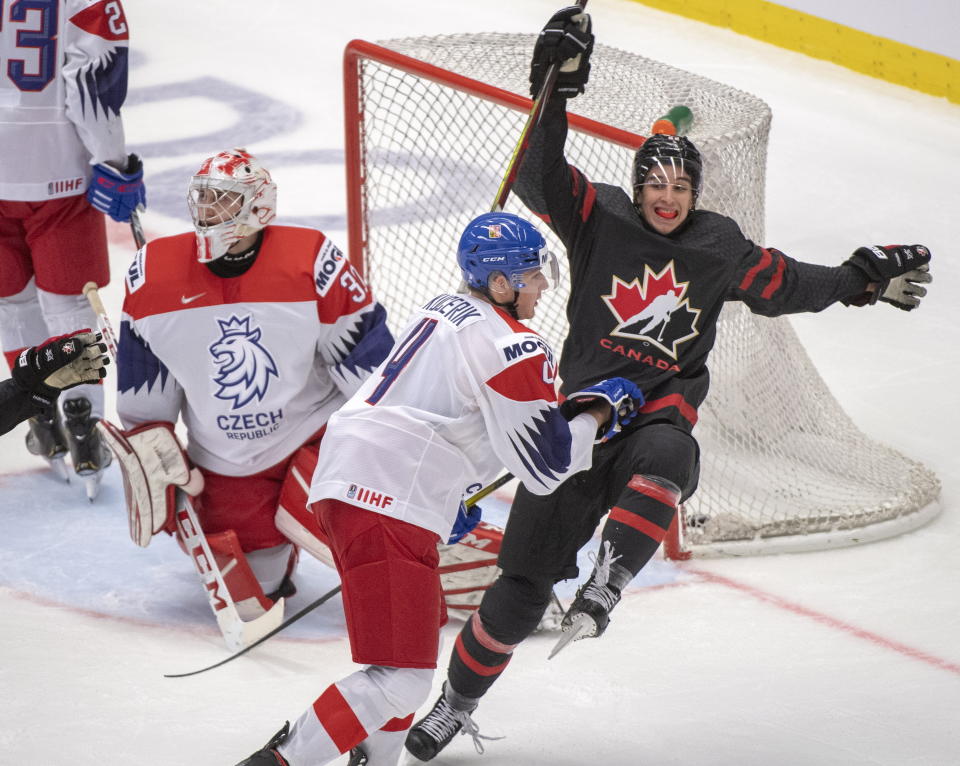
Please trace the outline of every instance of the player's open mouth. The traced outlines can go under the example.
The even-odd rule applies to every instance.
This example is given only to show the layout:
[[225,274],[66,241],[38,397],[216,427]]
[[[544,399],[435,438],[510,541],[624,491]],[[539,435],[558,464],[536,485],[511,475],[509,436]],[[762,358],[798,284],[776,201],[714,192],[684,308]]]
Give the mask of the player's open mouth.
[[675,219],[678,215],[678,211],[674,210],[667,210],[659,208],[655,208],[655,212],[658,217],[666,219],[671,220]]

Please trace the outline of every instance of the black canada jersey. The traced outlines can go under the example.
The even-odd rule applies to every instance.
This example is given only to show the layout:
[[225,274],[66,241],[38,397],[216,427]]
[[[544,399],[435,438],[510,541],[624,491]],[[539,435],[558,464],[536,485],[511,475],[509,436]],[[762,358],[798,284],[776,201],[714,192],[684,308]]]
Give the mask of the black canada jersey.
[[564,395],[606,378],[619,375],[635,381],[647,398],[636,425],[658,418],[692,429],[709,386],[707,359],[715,341],[717,320],[725,301],[742,300],[753,312],[768,316],[807,311],[820,311],[835,302],[864,292],[867,280],[853,266],[827,267],[799,262],[772,248],[762,248],[746,238],[734,220],[714,212],[694,210],[679,230],[666,237],[647,227],[622,188],[590,182],[580,171],[566,163],[563,152],[567,126],[562,98],[547,106],[520,171],[516,191],[527,206],[550,225],[564,243],[569,260],[571,292],[567,307],[570,330],[564,344],[559,369]]

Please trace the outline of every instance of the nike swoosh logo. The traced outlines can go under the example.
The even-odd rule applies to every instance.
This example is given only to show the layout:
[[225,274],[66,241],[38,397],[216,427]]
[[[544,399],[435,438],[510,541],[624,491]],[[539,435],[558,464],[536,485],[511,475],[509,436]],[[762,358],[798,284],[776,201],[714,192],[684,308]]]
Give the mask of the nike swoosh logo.
[[206,293],[204,292],[191,297],[181,296],[181,304],[188,304],[204,296]]

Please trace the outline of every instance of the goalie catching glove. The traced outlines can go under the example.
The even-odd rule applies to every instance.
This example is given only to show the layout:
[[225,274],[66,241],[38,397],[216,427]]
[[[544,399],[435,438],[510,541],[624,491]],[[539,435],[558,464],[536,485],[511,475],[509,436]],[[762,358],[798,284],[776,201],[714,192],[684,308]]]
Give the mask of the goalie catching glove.
[[922,245],[895,245],[881,246],[859,247],[846,262],[861,271],[869,280],[877,285],[875,292],[846,301],[855,305],[874,304],[878,299],[907,311],[917,307],[927,291],[922,285],[933,281],[929,271],[930,251]]
[[105,365],[109,363],[106,344],[101,343],[101,334],[85,329],[74,333],[52,338],[35,347],[25,349],[19,354],[11,372],[13,380],[19,388],[30,394],[34,400],[47,407],[52,406],[61,391],[85,383],[96,383],[106,375]]
[[175,528],[175,492],[179,486],[189,495],[196,496],[203,488],[203,477],[197,469],[191,467],[187,455],[176,436],[170,422],[149,422],[125,431],[104,420],[100,420],[97,426],[104,441],[114,453],[121,468],[128,513],[131,539],[139,546],[146,548],[154,535],[165,529],[172,532]]
[[555,63],[560,63],[560,68],[551,93],[564,97],[574,97],[583,92],[589,77],[590,67],[589,59],[594,45],[590,16],[577,6],[570,6],[555,13],[541,32],[534,47],[530,73],[531,95],[536,98],[543,87],[549,68]]
[[568,420],[585,411],[598,401],[608,403],[610,407],[610,415],[606,425],[601,427],[595,443],[606,442],[621,431],[636,415],[645,400],[642,392],[633,382],[621,377],[616,377],[601,381],[584,389],[569,395],[561,407],[561,411]]

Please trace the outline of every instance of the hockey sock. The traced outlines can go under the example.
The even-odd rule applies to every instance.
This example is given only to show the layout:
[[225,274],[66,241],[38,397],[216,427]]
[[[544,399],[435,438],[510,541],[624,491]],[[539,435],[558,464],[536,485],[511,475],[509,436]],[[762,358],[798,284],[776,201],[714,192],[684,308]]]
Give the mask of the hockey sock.
[[479,608],[464,625],[455,643],[448,671],[448,682],[451,690],[468,699],[478,699],[484,695],[506,668],[515,647],[535,630],[549,603],[552,591],[552,581],[534,581],[523,577],[502,574],[486,593]]
[[633,476],[611,510],[602,532],[602,542],[609,542],[618,564],[635,576],[653,556],[666,534],[676,512],[680,497],[680,489],[667,479],[637,474]]
[[386,751],[401,746],[414,715],[406,711],[400,718],[399,708],[410,712],[424,703],[430,691],[434,670],[375,666],[369,666],[330,685],[294,723],[289,736],[279,749],[280,753],[293,764],[321,764],[330,762],[358,745],[362,746],[373,764],[373,754],[362,743],[369,740],[372,749]]

